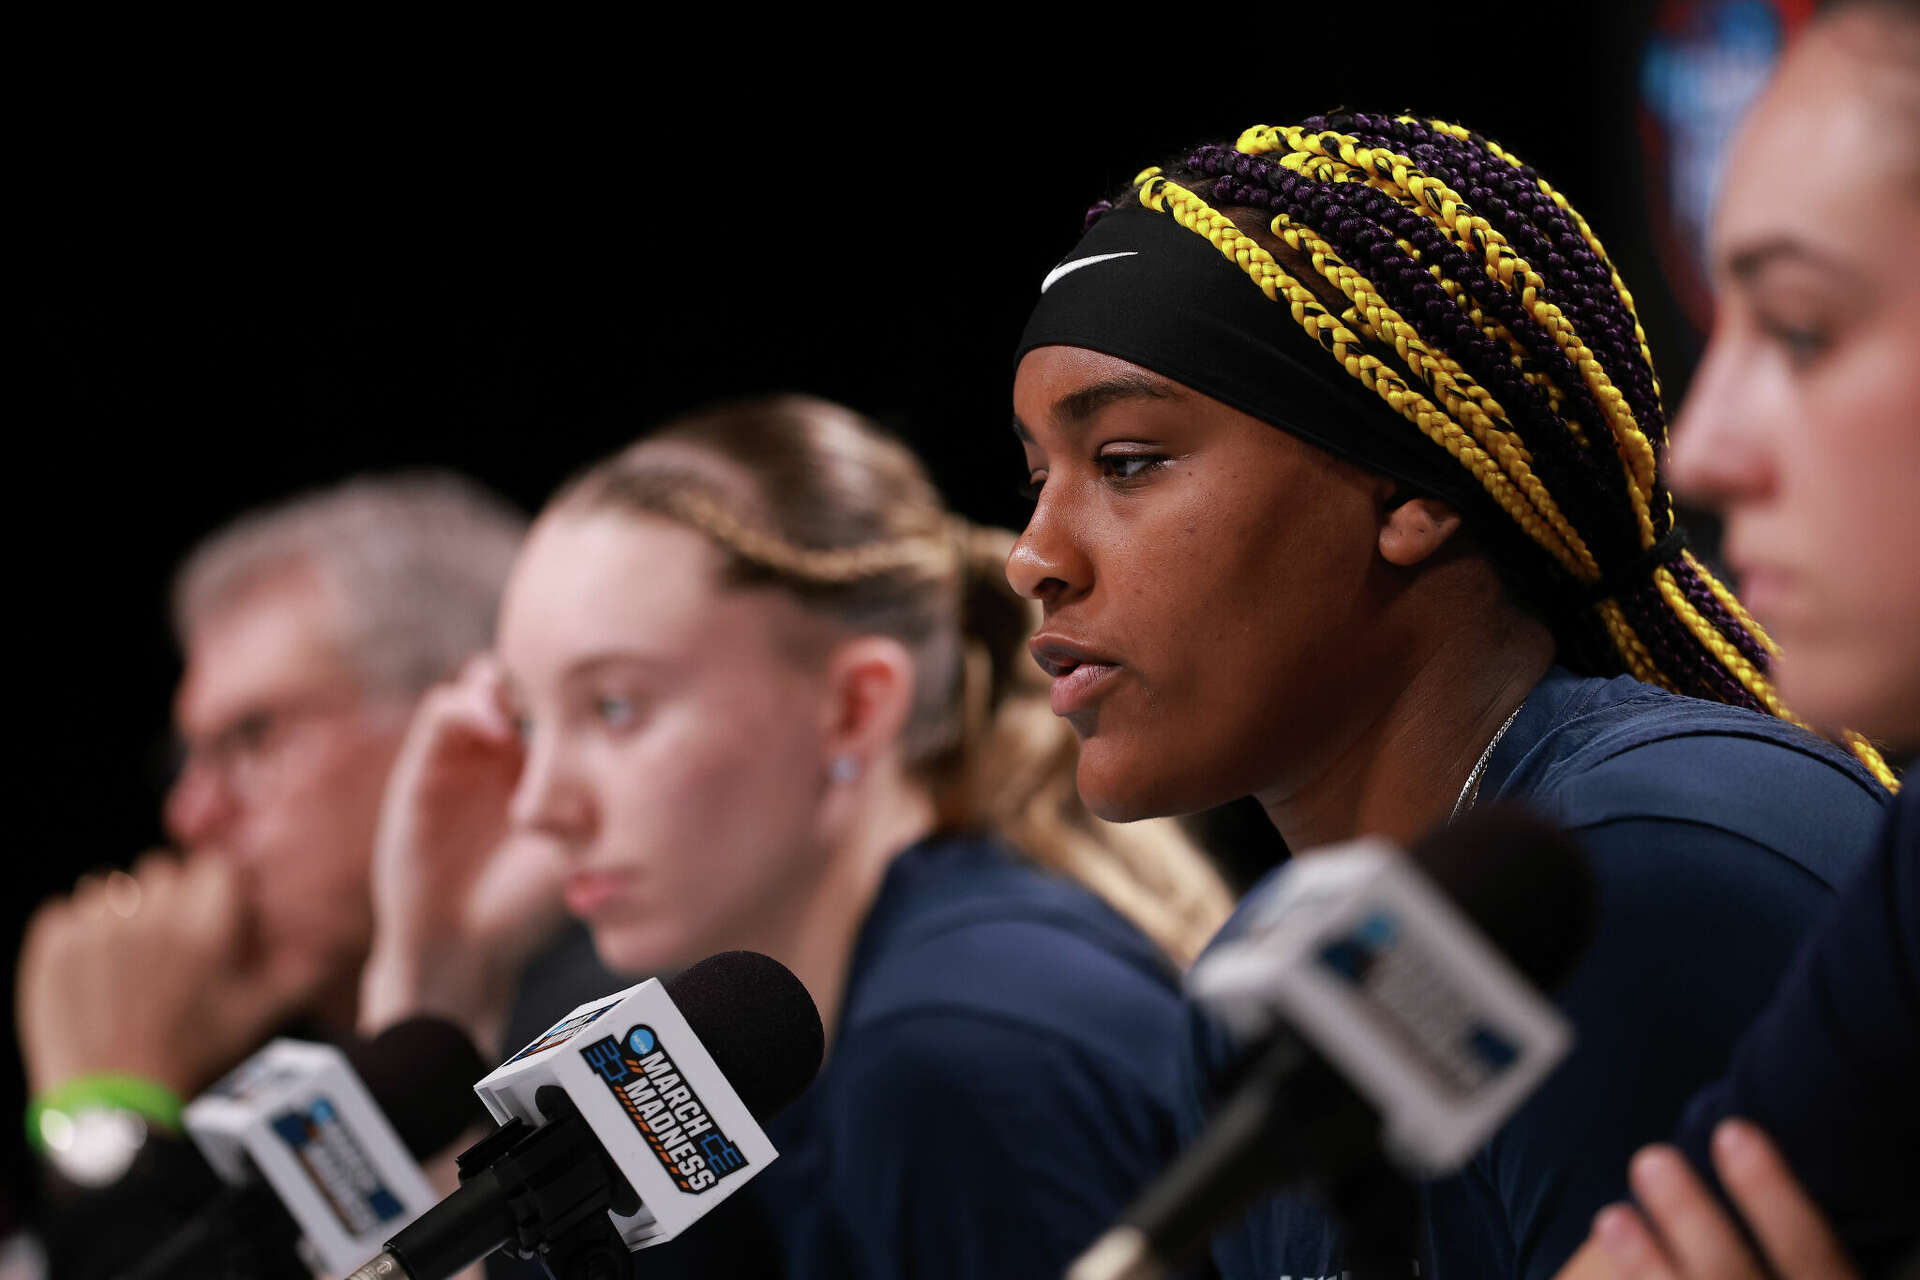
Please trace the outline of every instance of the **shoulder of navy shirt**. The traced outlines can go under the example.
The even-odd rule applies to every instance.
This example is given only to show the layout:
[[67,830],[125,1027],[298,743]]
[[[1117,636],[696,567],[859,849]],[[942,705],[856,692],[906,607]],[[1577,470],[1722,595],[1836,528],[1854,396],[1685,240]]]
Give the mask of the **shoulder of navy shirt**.
[[[787,1277],[1055,1277],[1173,1154],[1175,1046],[1183,1016],[1176,972],[1144,936],[1088,890],[1034,867],[989,839],[932,839],[899,854],[861,931],[825,1068],[808,1093],[767,1127],[780,1159],[738,1193],[721,1235],[758,1235]],[[714,1234],[706,1223],[668,1249]]]
[[[1770,716],[1671,694],[1628,678],[1582,678],[1556,667],[1537,685],[1489,760],[1480,799],[1524,804],[1580,833],[1599,886],[1598,924],[1589,953],[1554,999],[1576,1027],[1575,1051],[1463,1171],[1421,1186],[1421,1275],[1550,1277],[1584,1238],[1594,1211],[1626,1194],[1624,1169],[1634,1148],[1667,1135],[1687,1097],[1721,1071],[1742,1028],[1759,1013],[1800,937],[1846,878],[1876,821],[1885,795],[1855,759],[1832,745]],[[1340,1232],[1319,1204],[1291,1195],[1271,1197],[1215,1241],[1214,1259],[1228,1278],[1340,1275],[1345,1251]],[[1202,1104],[1232,1053],[1220,1033],[1196,1020],[1188,1033],[1183,1123],[1192,1132],[1204,1121]],[[1263,882],[1221,933],[1234,934]]]

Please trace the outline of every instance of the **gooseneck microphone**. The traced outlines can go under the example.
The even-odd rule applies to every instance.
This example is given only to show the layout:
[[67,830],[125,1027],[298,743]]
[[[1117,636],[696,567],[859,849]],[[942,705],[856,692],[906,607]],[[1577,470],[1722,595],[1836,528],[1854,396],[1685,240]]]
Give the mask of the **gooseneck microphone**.
[[1365,839],[1298,857],[1248,911],[1245,932],[1200,960],[1188,978],[1189,993],[1245,1047],[1232,1089],[1198,1138],[1068,1271],[1069,1280],[1154,1280],[1199,1252],[1211,1234],[1266,1190],[1308,1186],[1348,1204],[1382,1193],[1382,1156],[1403,1175],[1432,1177],[1463,1165],[1564,1056],[1572,1037],[1563,1019],[1535,989],[1557,987],[1587,948],[1595,894],[1583,853],[1570,834],[1516,809],[1489,808],[1435,834],[1405,856],[1384,840]]
[[473,1087],[500,1126],[459,1157],[461,1187],[387,1241],[384,1251],[353,1273],[349,1280],[444,1280],[481,1257],[501,1248],[541,1263],[557,1278],[627,1274],[629,1252],[674,1238],[765,1168],[777,1155],[760,1126],[798,1097],[819,1071],[825,1038],[817,1010],[803,985],[782,964],[757,953],[736,950],[708,958],[663,984],[654,980],[580,1007]]
[[124,1276],[123,1280],[232,1277],[306,1279],[315,1268],[342,1272],[374,1242],[433,1204],[435,1196],[417,1162],[445,1149],[487,1116],[464,1086],[486,1068],[462,1031],[439,1019],[419,1017],[398,1023],[373,1039],[340,1046],[283,1039],[272,1042],[198,1097],[186,1110],[184,1127],[228,1188]]

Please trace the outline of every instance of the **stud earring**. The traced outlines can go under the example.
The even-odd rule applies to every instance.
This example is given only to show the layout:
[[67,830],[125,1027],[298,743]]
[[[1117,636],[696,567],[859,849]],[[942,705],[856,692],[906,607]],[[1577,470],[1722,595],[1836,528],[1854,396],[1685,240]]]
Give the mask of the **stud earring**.
[[844,754],[833,757],[829,767],[829,777],[834,783],[843,785],[853,782],[860,776],[861,768],[859,760],[851,755]]

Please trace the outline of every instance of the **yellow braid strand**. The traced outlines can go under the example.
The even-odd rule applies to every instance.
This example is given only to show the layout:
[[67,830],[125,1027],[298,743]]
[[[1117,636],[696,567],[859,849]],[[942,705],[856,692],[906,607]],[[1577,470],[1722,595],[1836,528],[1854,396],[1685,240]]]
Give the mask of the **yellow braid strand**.
[[1756,638],[1767,652],[1775,657],[1779,656],[1779,647],[1733,592],[1726,587],[1690,552],[1683,552],[1684,558],[1698,576],[1703,579],[1716,598],[1734,617],[1744,630]]

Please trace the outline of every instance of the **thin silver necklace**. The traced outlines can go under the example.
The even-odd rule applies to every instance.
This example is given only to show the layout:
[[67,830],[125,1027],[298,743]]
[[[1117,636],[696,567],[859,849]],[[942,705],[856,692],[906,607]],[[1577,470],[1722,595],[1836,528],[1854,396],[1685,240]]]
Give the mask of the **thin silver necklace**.
[[1483,776],[1492,754],[1519,713],[1520,708],[1516,707],[1502,723],[1475,763],[1458,796],[1448,821],[1450,825],[1473,807],[1477,800]]

